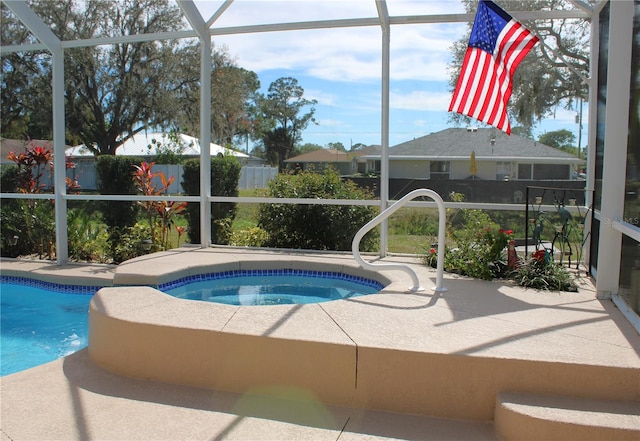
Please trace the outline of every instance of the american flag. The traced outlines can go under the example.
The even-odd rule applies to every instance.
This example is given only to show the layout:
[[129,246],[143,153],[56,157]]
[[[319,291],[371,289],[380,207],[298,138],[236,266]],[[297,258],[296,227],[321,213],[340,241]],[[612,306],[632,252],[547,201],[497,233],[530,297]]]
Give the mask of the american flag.
[[469,116],[498,128],[509,134],[511,130],[506,108],[512,91],[512,78],[517,66],[540,39],[493,2],[488,0],[480,0],[469,42],[459,77],[449,109],[458,113]]

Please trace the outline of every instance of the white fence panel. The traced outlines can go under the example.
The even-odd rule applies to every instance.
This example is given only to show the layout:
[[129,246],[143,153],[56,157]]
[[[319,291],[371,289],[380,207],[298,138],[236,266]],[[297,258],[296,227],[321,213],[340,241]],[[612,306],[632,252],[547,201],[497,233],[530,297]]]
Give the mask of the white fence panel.
[[278,171],[277,167],[260,167],[246,166],[241,169],[239,184],[239,189],[248,189],[265,188],[267,187],[267,183],[277,175]]
[[[182,185],[183,166],[180,164],[156,164],[153,168],[154,173],[158,173],[159,172],[164,174],[165,177],[168,181],[173,175],[174,180],[168,188],[166,193],[173,194],[178,194],[183,192]],[[156,177],[153,181],[157,188],[161,188],[162,184],[160,178],[161,177]]]
[[[274,167],[250,166],[244,166],[241,170],[238,189],[247,189],[266,188],[269,181],[277,175],[278,169]],[[95,191],[97,188],[97,173],[93,162],[82,162],[76,164],[75,168],[67,170],[67,176],[72,179],[76,180],[80,186],[81,190],[88,191]],[[173,194],[179,194],[183,193],[182,184],[183,176],[183,166],[178,164],[155,164],[153,170],[155,172],[162,172],[168,180],[171,176],[175,176],[174,181],[168,189],[168,193]],[[159,178],[156,178],[155,184],[159,187],[161,183]]]
[[97,190],[97,174],[95,166],[93,162],[82,162],[76,164],[75,168],[67,169],[66,173],[69,178],[76,181],[79,185],[81,190]]

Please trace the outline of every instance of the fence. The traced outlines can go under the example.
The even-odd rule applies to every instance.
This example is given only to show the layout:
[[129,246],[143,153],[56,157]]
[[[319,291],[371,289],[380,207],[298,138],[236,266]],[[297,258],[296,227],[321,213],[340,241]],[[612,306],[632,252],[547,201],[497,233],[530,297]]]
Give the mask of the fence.
[[[247,189],[266,188],[268,182],[277,175],[279,169],[271,167],[245,166],[241,168],[238,188],[241,190]],[[82,190],[89,191],[95,191],[97,188],[97,177],[95,167],[93,163],[78,163],[74,169],[67,170],[67,175],[71,178],[76,180]],[[183,166],[178,164],[157,164],[153,168],[154,172],[162,172],[166,177],[175,176],[175,180],[167,191],[172,194],[179,194],[183,192],[181,183],[183,172]],[[46,182],[50,185],[52,183]]]

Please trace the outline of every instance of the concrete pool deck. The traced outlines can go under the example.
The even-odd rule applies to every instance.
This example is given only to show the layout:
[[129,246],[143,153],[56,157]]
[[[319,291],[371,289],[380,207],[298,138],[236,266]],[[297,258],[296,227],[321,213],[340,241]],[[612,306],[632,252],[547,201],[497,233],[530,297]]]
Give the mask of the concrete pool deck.
[[[611,301],[597,299],[590,279],[582,279],[579,293],[554,293],[520,289],[506,281],[486,282],[445,274],[446,293],[433,293],[436,273],[410,257],[387,257],[383,262],[404,262],[414,268],[427,291],[408,293],[409,277],[399,270],[381,273],[391,282],[380,294],[312,305],[236,307],[173,299],[150,288],[128,287],[140,283],[156,284],[213,266],[274,268],[299,264],[310,270],[336,264],[349,273],[359,270],[351,255],[277,252],[216,248],[206,249],[184,248],[142,257],[118,267],[70,265],[62,267],[38,262],[2,261],[2,274],[40,278],[59,283],[87,284],[93,274],[110,289],[102,290],[92,311],[101,324],[90,338],[90,347],[63,359],[1,379],[2,439],[155,439],[314,439],[325,440],[404,439],[492,440],[501,439],[600,439],[638,439],[640,432],[640,337]],[[182,364],[171,361],[188,354],[191,347],[197,356]],[[201,349],[209,345],[225,357],[213,358]],[[169,359],[153,358],[169,353]]]

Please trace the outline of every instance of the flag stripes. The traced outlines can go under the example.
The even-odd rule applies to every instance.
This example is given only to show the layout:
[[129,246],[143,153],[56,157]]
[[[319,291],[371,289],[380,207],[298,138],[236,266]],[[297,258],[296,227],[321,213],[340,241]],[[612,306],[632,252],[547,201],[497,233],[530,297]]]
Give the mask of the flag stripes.
[[[491,2],[480,2],[472,37],[482,41],[471,43],[467,49],[460,74],[449,109],[458,113],[469,116],[494,126],[510,134],[510,125],[507,113],[507,104],[512,92],[512,77],[520,63],[539,39],[523,26]],[[500,18],[506,22],[494,42],[486,28],[495,31],[495,25],[500,23]],[[486,47],[493,48],[492,52],[481,49]],[[486,8],[481,13],[480,7]],[[497,7],[499,12],[493,11]],[[485,20],[481,24],[478,20]],[[484,3],[490,3],[489,7]]]

